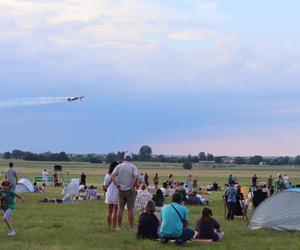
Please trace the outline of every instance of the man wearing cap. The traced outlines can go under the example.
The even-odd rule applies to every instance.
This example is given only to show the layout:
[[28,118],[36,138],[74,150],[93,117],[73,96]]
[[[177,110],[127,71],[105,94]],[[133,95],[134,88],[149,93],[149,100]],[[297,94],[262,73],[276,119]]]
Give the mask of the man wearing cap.
[[111,178],[114,183],[119,189],[119,204],[117,216],[118,218],[118,227],[121,228],[122,223],[122,219],[125,205],[127,204],[128,213],[128,217],[130,228],[133,228],[134,222],[134,208],[136,196],[135,186],[136,186],[139,176],[137,168],[132,162],[133,156],[130,152],[126,152],[124,156],[124,162],[118,165],[112,173]]

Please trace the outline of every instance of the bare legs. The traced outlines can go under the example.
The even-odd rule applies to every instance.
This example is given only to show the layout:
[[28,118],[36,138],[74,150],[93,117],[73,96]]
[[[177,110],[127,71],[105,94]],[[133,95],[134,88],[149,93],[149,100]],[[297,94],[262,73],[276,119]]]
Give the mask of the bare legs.
[[[134,209],[132,208],[133,209],[128,209],[128,217],[130,228],[133,228],[134,226]],[[118,210],[118,227],[120,227],[121,229],[122,224],[122,220],[123,216],[124,208],[119,207]]]
[[113,228],[115,228],[117,223],[117,219],[118,205],[116,204],[108,204],[107,221],[108,225],[110,229]]
[[9,230],[9,231],[13,231],[12,222],[10,219],[4,219],[5,224],[8,226]]

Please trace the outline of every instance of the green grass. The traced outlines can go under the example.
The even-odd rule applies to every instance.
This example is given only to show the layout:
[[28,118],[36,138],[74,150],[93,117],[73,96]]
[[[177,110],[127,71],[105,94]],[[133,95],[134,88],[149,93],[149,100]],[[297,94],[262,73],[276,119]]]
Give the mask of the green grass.
[[[80,250],[87,249],[134,249],[138,250],[157,249],[183,249],[172,244],[168,245],[161,245],[160,243],[146,240],[137,240],[135,237],[135,232],[129,231],[126,216],[124,216],[124,227],[122,231],[108,231],[106,224],[106,206],[103,200],[97,201],[82,201],[77,203],[63,204],[41,204],[37,203],[38,200],[45,197],[57,198],[61,197],[61,188],[48,187],[46,193],[30,194],[21,194],[25,201],[22,203],[18,202],[17,207],[12,216],[15,229],[17,233],[16,237],[10,238],[6,237],[7,229],[3,222],[0,225],[0,250],[20,249],[29,250],[42,249],[51,250],[76,249]],[[190,243],[186,248],[190,249],[265,249],[275,250],[288,249],[300,249],[299,233],[293,232],[280,232],[265,230],[250,231],[246,227],[246,222],[240,219],[228,223],[224,218],[224,206],[221,198],[222,192],[215,192],[208,198],[213,201],[209,206],[213,211],[214,216],[225,230],[225,241],[211,244]],[[25,163],[22,167],[23,172],[19,172],[19,176],[32,178],[35,174],[40,174],[40,170],[45,166],[52,166],[52,163],[44,163],[43,167],[40,165],[34,165]],[[190,220],[190,226],[193,227],[201,212],[202,207],[193,206],[189,206]],[[225,182],[227,174],[224,171],[224,176],[219,177],[209,176],[200,176],[200,182],[203,186],[217,179],[220,184]],[[101,185],[103,175],[91,172],[88,176],[88,182]],[[240,178],[241,182],[247,184],[250,180],[248,174]],[[75,170],[82,167],[75,164],[69,168]],[[180,176],[175,179],[185,180],[187,176]],[[6,163],[0,164],[0,169],[5,169]],[[71,174],[76,178],[80,174]],[[298,177],[293,180],[299,181]],[[32,170],[28,174],[28,169]]]

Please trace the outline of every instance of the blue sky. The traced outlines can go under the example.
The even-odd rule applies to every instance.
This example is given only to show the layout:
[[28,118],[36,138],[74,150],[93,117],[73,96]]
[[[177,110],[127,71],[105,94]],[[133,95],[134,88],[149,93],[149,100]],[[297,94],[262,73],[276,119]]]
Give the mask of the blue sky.
[[150,145],[156,154],[196,154],[203,150],[218,155],[295,155],[300,154],[300,100],[300,35],[298,31],[300,2],[279,0],[265,1],[203,1],[199,0],[157,1],[59,0],[47,1],[35,0],[9,0],[0,4],[0,101],[20,97],[63,96],[86,95],[83,103],[63,103],[52,105],[0,109],[1,151],[11,150],[16,148],[40,152],[49,150],[82,153],[91,152],[102,153],[121,150],[137,151],[141,145]]

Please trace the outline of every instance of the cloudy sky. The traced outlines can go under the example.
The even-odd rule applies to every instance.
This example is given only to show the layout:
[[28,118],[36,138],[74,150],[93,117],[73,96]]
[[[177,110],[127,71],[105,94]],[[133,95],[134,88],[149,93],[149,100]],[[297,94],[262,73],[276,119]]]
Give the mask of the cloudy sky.
[[296,0],[247,0],[239,1],[217,0],[162,0],[8,0],[0,2],[0,101],[26,97],[63,96],[85,95],[84,102],[24,107],[0,108],[0,127],[1,135],[0,152],[17,148],[39,152],[51,150],[81,153],[91,152],[100,153],[122,150],[137,152],[141,145],[150,145],[156,154],[196,154],[203,151],[219,155],[300,155],[300,51],[299,14],[300,2]]

